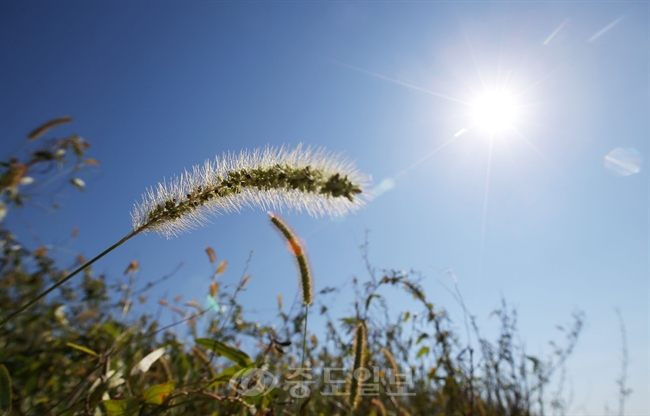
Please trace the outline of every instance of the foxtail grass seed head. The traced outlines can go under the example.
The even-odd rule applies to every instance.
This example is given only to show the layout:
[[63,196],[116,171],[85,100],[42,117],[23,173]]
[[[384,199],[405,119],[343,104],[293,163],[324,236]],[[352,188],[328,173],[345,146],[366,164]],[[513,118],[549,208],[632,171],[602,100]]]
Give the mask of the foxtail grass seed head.
[[411,414],[405,409],[400,407],[399,410],[399,412],[400,416],[411,416]]
[[386,416],[386,410],[382,402],[375,398],[371,399],[371,404],[377,411],[376,413],[380,416]]
[[225,261],[221,261],[217,267],[216,271],[216,275],[220,275],[223,274],[226,270],[227,266],[227,262]]
[[214,282],[213,281],[210,285],[209,292],[211,298],[216,299],[219,290],[219,286],[218,283]]
[[136,260],[132,260],[127,268],[124,273],[124,275],[127,275],[134,272],[138,271],[139,267],[139,265],[137,261]]
[[285,221],[275,214],[271,212],[267,212],[273,224],[287,241],[291,250],[296,260],[300,278],[300,285],[304,304],[308,306],[313,302],[313,277],[306,254],[306,251],[298,239]]
[[211,247],[206,247],[205,250],[207,255],[208,255],[210,263],[215,264],[216,262],[216,255],[214,251]]
[[247,284],[251,278],[251,275],[246,275],[242,280],[238,288],[240,290],[246,289],[245,288]]
[[349,407],[354,411],[358,405],[361,397],[361,381],[358,379],[361,378],[361,373],[360,369],[364,368],[366,372],[369,370],[365,369],[366,361],[366,354],[367,332],[364,322],[358,322],[355,333],[353,347],[354,359],[353,370],[349,386]]
[[399,372],[399,368],[395,359],[391,352],[391,351],[384,347],[383,348],[382,346],[381,351],[389,365],[390,365],[391,369],[393,372],[393,376],[397,381],[398,374],[400,374]]
[[358,172],[351,163],[340,155],[330,153],[323,149],[314,149],[300,145],[293,149],[269,147],[252,151],[243,151],[238,154],[226,154],[222,157],[197,166],[168,182],[159,183],[157,187],[148,189],[132,212],[133,231],[144,232],[154,231],[170,237],[207,222],[209,214],[219,214],[242,210],[247,207],[258,207],[265,209],[305,211],[314,216],[328,215],[342,215],[360,208],[368,197],[366,189],[370,178]]
[[63,116],[65,117],[60,117],[49,121],[43,124],[31,132],[28,136],[28,140],[34,140],[46,133],[49,130],[59,125],[71,122],[73,119],[68,116]]

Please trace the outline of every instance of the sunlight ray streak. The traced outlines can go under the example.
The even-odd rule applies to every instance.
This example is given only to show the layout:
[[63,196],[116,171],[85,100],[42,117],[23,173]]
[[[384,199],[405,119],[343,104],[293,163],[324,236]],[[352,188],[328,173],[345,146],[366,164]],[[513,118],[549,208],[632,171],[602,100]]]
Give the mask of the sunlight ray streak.
[[562,66],[563,65],[558,65],[557,67],[553,69],[548,73],[536,81],[532,83],[527,87],[523,89],[517,94],[516,93],[516,98],[518,98],[522,96],[529,91],[540,84],[545,81],[557,72],[559,71]]
[[396,179],[404,175],[409,171],[413,169],[418,165],[435,154],[440,151],[456,139],[456,136],[446,141],[442,144],[425,155],[418,160],[409,165],[408,167],[398,172],[394,177]]
[[380,74],[349,64],[331,59],[327,59],[332,62],[340,65],[375,77],[390,82],[418,91],[441,98],[451,101],[459,103],[465,105],[469,105],[467,102],[450,96],[433,91],[408,83]]
[[488,157],[488,162],[485,186],[484,200],[482,218],[481,232],[480,243],[479,262],[478,273],[478,278],[481,279],[482,275],[483,260],[484,254],[485,239],[486,229],[487,215],[489,196],[490,179],[491,173],[492,156],[494,140],[491,138],[490,143]]
[[549,163],[549,165],[559,172],[560,168],[540,150],[526,137],[518,130],[514,127],[511,127],[514,132],[529,146],[536,152],[544,159]]
[[481,84],[482,89],[485,90],[486,86],[484,79],[474,53],[474,51],[469,40],[467,33],[464,26],[461,23],[461,29],[464,37],[471,56]]

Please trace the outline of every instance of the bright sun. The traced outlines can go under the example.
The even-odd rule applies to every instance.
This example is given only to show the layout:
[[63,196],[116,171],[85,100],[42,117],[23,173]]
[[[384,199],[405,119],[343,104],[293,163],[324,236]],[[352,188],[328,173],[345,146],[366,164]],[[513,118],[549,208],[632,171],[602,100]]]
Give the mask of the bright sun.
[[513,96],[506,91],[502,90],[487,91],[476,99],[472,106],[472,115],[474,126],[491,135],[502,133],[511,128],[515,122],[517,117],[517,106]]

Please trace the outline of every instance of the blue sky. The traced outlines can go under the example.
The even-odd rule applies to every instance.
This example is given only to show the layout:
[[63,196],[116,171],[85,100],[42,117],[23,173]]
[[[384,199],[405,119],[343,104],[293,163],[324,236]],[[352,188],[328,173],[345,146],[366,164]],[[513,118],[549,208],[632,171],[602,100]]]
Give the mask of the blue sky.
[[[317,289],[329,286],[350,287],[351,276],[365,277],[359,248],[369,228],[370,259],[378,268],[422,270],[427,294],[461,326],[463,313],[444,288],[454,285],[446,270],[453,270],[468,307],[483,328],[497,330],[497,323],[487,318],[503,297],[518,309],[522,339],[532,354],[551,353],[547,340],[560,337],[554,325],[566,323],[575,309],[586,311],[586,327],[566,370],[573,395],[572,414],[603,414],[606,405],[616,409],[621,343],[615,308],[621,309],[627,328],[630,363],[628,383],[634,391],[626,405],[630,415],[649,413],[649,241],[648,237],[649,35],[647,2],[433,3],[388,2],[230,3],[190,2],[1,2],[0,7],[0,154],[3,158],[37,125],[56,116],[72,115],[76,122],[53,131],[58,134],[78,133],[92,143],[91,153],[102,165],[83,178],[88,184],[86,193],[66,195],[57,213],[30,208],[5,220],[26,242],[63,244],[90,257],[130,231],[130,211],[146,188],[224,152],[273,145],[306,143],[345,153],[386,190],[358,213],[336,221],[285,212],[285,217],[308,245]],[[138,236],[94,268],[119,277],[132,258],[141,262],[140,282],[156,279],[184,262],[182,269],[153,295],[188,299],[205,297],[211,269],[203,250],[207,245],[230,264],[223,281],[237,281],[252,249],[251,284],[240,300],[265,320],[275,307],[278,292],[288,301],[297,293],[295,270],[286,249],[262,210],[213,218],[213,224],[170,240],[154,235]],[[472,102],[489,89],[506,89],[515,97],[517,114],[508,129],[492,135],[473,125]],[[350,313],[351,294],[344,291],[333,306],[343,316]],[[623,157],[635,154],[622,175],[611,168]],[[396,295],[393,308],[398,312],[409,299]],[[66,242],[74,226],[82,231],[74,242]],[[32,239],[25,224],[38,230],[42,241]],[[608,163],[605,157],[619,147]]]

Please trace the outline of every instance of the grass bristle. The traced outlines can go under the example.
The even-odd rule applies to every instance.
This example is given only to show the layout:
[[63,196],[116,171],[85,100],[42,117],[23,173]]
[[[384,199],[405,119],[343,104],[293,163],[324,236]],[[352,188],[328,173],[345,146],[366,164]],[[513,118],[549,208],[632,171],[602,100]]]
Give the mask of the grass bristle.
[[238,155],[228,154],[213,161],[207,161],[202,165],[197,165],[169,182],[160,183],[156,188],[147,190],[140,204],[136,204],[132,214],[133,230],[140,232],[157,232],[169,237],[207,222],[210,214],[219,214],[242,210],[247,207],[258,207],[277,210],[285,208],[300,211],[305,211],[314,216],[326,215],[342,215],[360,208],[368,197],[366,190],[367,177],[356,171],[352,164],[339,155],[329,153],[322,149],[304,148],[300,145],[292,150],[281,148],[268,148],[242,152]]

